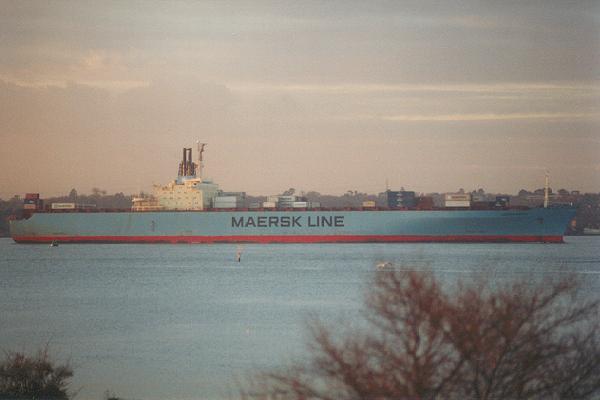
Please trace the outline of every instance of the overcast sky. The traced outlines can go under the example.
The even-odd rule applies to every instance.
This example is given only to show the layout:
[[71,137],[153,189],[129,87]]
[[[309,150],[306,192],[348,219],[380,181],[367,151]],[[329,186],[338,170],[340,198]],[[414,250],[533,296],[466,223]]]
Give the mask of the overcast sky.
[[426,192],[483,189],[511,193],[543,186],[544,170],[549,169],[552,187],[600,192],[600,2],[594,1],[366,1],[180,2],[120,1],[0,1],[0,197],[38,191],[44,196],[66,193],[72,188],[87,194],[93,187],[129,193],[150,189],[153,183],[166,183],[175,177],[182,147],[193,147],[197,139],[207,143],[206,172],[226,190],[275,195],[290,187],[336,194],[354,190],[376,193],[385,190],[386,179],[391,187]]

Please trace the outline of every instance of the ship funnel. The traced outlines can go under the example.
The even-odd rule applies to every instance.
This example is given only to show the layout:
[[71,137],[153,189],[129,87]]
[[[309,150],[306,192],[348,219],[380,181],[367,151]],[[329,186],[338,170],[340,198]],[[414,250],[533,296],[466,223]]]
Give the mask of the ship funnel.
[[186,176],[192,175],[191,174],[191,148],[187,148],[186,151],[187,151],[187,155],[186,172]]
[[186,174],[186,161],[187,155],[186,148],[183,148],[183,156],[182,160],[179,165],[178,174],[178,176],[185,176]]
[[178,174],[179,177],[195,176],[198,168],[198,164],[197,164],[192,161],[192,148],[183,148],[183,156],[182,160],[179,165]]

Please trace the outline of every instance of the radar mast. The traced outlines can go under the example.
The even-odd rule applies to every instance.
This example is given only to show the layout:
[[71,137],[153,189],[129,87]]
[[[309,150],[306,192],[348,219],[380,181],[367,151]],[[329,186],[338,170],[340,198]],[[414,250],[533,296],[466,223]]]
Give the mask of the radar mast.
[[198,153],[198,167],[197,178],[201,180],[202,180],[202,176],[204,167],[203,160],[203,155],[204,149],[207,144],[208,143],[202,143],[199,141],[197,141]]

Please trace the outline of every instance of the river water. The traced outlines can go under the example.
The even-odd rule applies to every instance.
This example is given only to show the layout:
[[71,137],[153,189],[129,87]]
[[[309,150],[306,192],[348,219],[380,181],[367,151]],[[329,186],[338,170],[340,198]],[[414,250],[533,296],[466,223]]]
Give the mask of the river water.
[[[256,371],[283,365],[304,354],[306,340],[305,321],[313,314],[327,321],[357,319],[368,284],[378,263],[389,262],[404,268],[431,270],[446,286],[483,276],[493,284],[515,279],[537,280],[574,273],[583,279],[583,296],[596,296],[600,289],[600,237],[568,237],[565,244],[359,244],[198,245],[63,245],[52,248],[47,245],[18,245],[7,239],[0,239],[0,348],[7,350],[33,351],[49,343],[53,357],[58,360],[70,359],[75,371],[71,388],[79,391],[77,399],[102,399],[106,389],[126,399],[226,399],[237,397],[237,381]],[[240,250],[241,263],[235,259]]]

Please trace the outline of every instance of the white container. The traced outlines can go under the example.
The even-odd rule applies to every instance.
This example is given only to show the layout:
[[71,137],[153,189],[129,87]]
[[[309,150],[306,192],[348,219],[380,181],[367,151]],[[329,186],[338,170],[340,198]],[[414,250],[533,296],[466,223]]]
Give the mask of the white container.
[[216,202],[237,202],[237,197],[235,196],[218,196],[214,198],[215,203]]
[[231,200],[227,199],[219,199],[217,198],[213,200],[213,203],[218,204],[216,203],[225,204],[236,204],[237,202],[237,200],[235,199]]
[[276,203],[274,202],[263,202],[262,205],[263,208],[274,208],[276,207]]
[[445,200],[448,201],[470,201],[471,199],[471,195],[467,193],[455,193],[453,194],[446,194],[445,196]]
[[470,207],[470,201],[450,200],[449,202],[448,199],[445,203],[445,206],[448,207]]
[[289,196],[278,196],[279,202],[294,202],[297,200],[297,196],[291,195]]
[[214,203],[213,206],[213,208],[236,208],[237,206],[237,204],[233,203]]
[[376,206],[376,205],[375,201],[363,201],[362,206],[363,207],[371,207],[371,208]]
[[309,202],[308,205],[309,208],[314,208],[312,209],[320,208],[321,206],[320,202]]
[[308,206],[308,202],[293,202],[292,204],[292,208],[307,208]]
[[74,203],[52,203],[51,205],[51,209],[74,209],[76,208],[76,204]]
[[236,208],[236,204],[228,203],[215,203],[214,208],[223,208],[234,209]]
[[279,200],[279,196],[275,195],[269,195],[271,196],[267,196],[267,202],[272,203],[277,203]]

